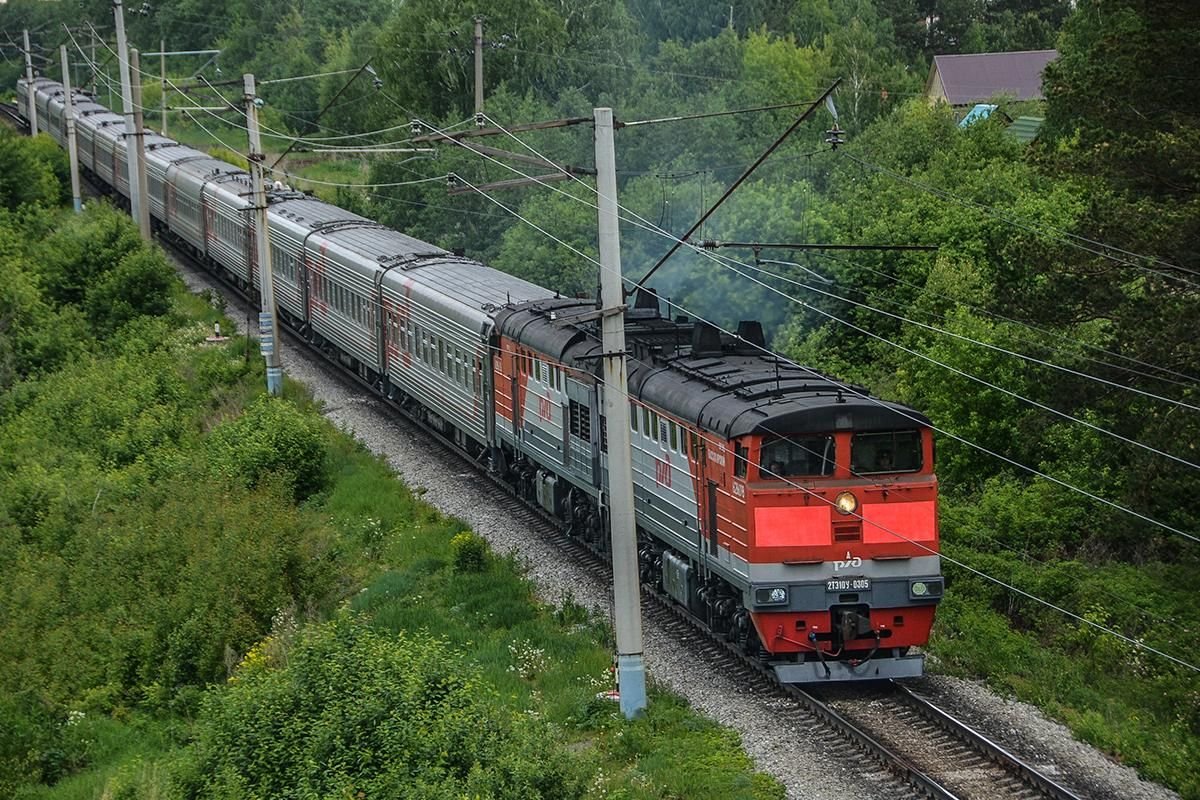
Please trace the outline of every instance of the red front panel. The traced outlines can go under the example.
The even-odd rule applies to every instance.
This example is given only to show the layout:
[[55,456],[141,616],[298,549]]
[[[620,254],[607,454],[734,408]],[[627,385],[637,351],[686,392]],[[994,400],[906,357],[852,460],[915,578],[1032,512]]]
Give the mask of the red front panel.
[[831,507],[825,505],[811,506],[792,506],[758,507],[754,509],[754,539],[756,548],[824,547],[830,544]]
[[936,505],[934,499],[902,502],[891,502],[867,503],[862,506],[861,513],[863,522],[862,541],[865,545],[927,544],[936,548],[937,535]]
[[[811,652],[814,648],[808,637],[810,633],[825,634],[830,632],[832,624],[831,613],[827,611],[806,612],[759,612],[751,615],[761,642],[770,653],[796,653]],[[896,648],[925,645],[928,641],[936,608],[933,604],[895,608],[874,608],[870,610],[871,627],[887,633],[880,641],[880,648]],[[848,650],[870,650],[876,643],[872,636],[850,642]],[[829,642],[818,642],[825,654],[836,656]]]
[[[936,481],[930,476],[920,476],[903,483],[866,486],[829,481],[839,485],[799,489],[750,490],[749,504],[751,512],[748,516],[753,524],[749,561],[753,563],[810,563],[844,558],[847,548],[862,559],[931,555],[938,552],[936,501]],[[859,500],[858,511],[848,514],[839,513],[834,506],[838,494],[849,489]]]

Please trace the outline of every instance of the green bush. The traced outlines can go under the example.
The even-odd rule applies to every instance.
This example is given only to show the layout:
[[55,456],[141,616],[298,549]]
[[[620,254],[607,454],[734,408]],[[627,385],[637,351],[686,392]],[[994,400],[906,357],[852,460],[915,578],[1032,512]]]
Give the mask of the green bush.
[[58,177],[66,173],[66,159],[60,148],[47,136],[40,136],[30,140],[7,127],[0,130],[0,204],[10,209],[28,205],[50,207],[57,205],[64,199],[64,188]]
[[201,716],[190,762],[177,772],[184,795],[202,798],[242,796],[265,797],[341,797],[436,798],[487,797],[517,800],[582,797],[585,782],[542,725],[496,704],[493,694],[459,655],[428,635],[382,634],[346,616],[327,624],[308,628],[291,649],[286,667],[245,669],[236,673],[227,691],[212,695]]
[[104,203],[92,203],[84,214],[68,216],[59,228],[43,242],[38,263],[43,292],[48,301],[56,305],[72,304],[83,307],[89,293],[126,258],[142,250],[145,246],[129,217]]
[[455,571],[461,573],[475,573],[482,572],[486,567],[489,548],[485,539],[470,531],[464,531],[454,536],[450,543],[453,563]]
[[167,312],[171,305],[171,294],[176,278],[161,251],[143,248],[129,253],[109,272],[99,279],[87,292],[84,304],[84,310],[96,334],[103,338],[108,337],[123,325],[143,315],[157,316]]
[[263,395],[254,402],[242,416],[218,427],[209,439],[209,449],[215,469],[221,474],[246,486],[256,486],[266,475],[275,474],[292,490],[296,498],[303,499],[325,487],[328,474],[325,436],[319,420],[304,413],[290,402]]

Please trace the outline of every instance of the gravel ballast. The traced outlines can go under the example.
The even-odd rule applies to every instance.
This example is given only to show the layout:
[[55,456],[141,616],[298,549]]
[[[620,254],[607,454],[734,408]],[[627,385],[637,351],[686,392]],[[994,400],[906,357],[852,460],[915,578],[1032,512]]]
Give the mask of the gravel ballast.
[[[372,451],[383,456],[405,483],[441,512],[464,520],[500,553],[515,552],[525,563],[543,601],[555,603],[568,596],[585,607],[611,610],[611,591],[557,547],[530,531],[509,510],[478,492],[478,476],[465,462],[430,445],[425,434],[338,375],[319,357],[285,340],[280,349],[285,376],[307,385],[331,422],[354,435]],[[780,698],[755,694],[732,677],[691,656],[687,642],[648,621],[644,630],[646,667],[652,680],[686,698],[700,712],[738,732],[758,768],[782,781],[789,798],[812,800],[895,800],[894,786],[873,764],[826,752],[819,739],[798,725],[780,721]],[[1021,757],[1095,798],[1132,798],[1136,800],[1166,800],[1179,796],[1161,787],[1139,780],[1133,770],[1116,764],[1094,749],[1075,741],[1066,728],[1045,718],[1036,708],[1000,698],[976,683],[941,676],[928,678],[920,688],[942,706]],[[227,295],[209,276],[172,257],[188,287],[195,291],[211,288]],[[230,317],[245,319],[247,310],[240,300],[230,298]],[[245,334],[243,320],[238,320],[239,333]]]

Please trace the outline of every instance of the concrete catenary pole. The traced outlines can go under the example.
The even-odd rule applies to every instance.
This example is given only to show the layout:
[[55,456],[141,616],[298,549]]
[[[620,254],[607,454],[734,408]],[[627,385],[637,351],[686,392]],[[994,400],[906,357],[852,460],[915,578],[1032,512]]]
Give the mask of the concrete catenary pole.
[[634,514],[625,335],[624,297],[621,274],[612,108],[598,108],[594,110],[596,164],[597,172],[604,398],[608,446],[608,498],[611,533],[614,585],[614,601],[620,707],[626,718],[631,719],[645,710],[646,699],[636,527]]
[[142,237],[148,241],[152,234],[145,154],[145,131],[142,108],[142,90],[139,51],[135,48],[130,48],[131,70],[135,79],[131,86],[135,128],[135,141],[137,193],[141,201],[137,216],[137,220]]
[[246,112],[249,147],[248,159],[252,182],[252,195],[254,199],[254,222],[261,300],[261,311],[259,316],[260,338],[260,348],[266,361],[267,388],[270,395],[281,395],[283,374],[278,350],[277,333],[278,329],[269,246],[267,203],[263,173],[263,161],[265,157],[261,145],[255,79],[253,74],[244,74],[244,97]]
[[[137,163],[139,139],[135,122],[133,101],[130,78],[130,69],[125,30],[122,0],[113,0],[120,78],[122,89],[123,114],[125,119],[125,132],[131,214],[140,226],[142,199],[138,191]],[[143,236],[149,237],[144,231]]]
[[67,46],[61,45],[60,50],[62,65],[63,81],[65,93],[64,102],[65,136],[67,140],[70,166],[73,206],[76,213],[81,213],[82,205],[75,122],[72,92],[71,75],[68,57]]
[[167,136],[167,95],[165,39],[160,39],[160,83],[161,105],[160,134],[164,136]]
[[30,128],[30,135],[34,137],[38,132],[35,97],[33,87],[33,76],[32,58],[29,34],[27,28],[23,33],[23,40],[26,69],[27,91],[27,112]]
[[484,90],[483,85],[483,16],[475,16],[474,21],[474,86],[476,125],[483,126],[483,119]]
[[94,96],[97,92],[97,83],[99,76],[97,66],[97,46],[99,37],[94,28],[89,27],[91,34],[91,55],[90,64],[92,68],[91,75],[91,92]]

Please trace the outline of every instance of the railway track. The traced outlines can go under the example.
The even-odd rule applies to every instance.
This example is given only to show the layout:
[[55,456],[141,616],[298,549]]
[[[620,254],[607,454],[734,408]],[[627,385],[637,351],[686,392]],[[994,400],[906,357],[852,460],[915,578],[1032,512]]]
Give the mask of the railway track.
[[18,115],[14,105],[8,102],[0,103],[0,121],[21,133],[28,133],[28,127]]

